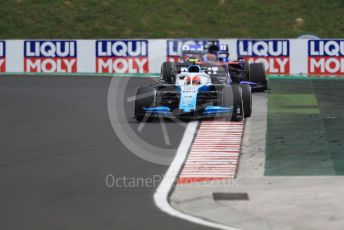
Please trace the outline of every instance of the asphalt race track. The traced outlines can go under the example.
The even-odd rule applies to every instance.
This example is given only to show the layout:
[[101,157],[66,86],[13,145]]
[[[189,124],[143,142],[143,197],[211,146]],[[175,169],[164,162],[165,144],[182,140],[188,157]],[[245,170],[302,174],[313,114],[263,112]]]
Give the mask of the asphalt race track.
[[[168,166],[149,163],[130,152],[121,142],[113,130],[109,119],[107,105],[108,90],[111,81],[110,77],[30,76],[0,76],[0,229],[69,229],[73,230],[116,229],[206,229],[200,226],[170,216],[160,211],[153,202],[153,194],[158,186],[127,188],[122,180],[121,186],[106,186],[107,174],[119,178],[150,178],[164,174]],[[170,138],[167,146],[159,123],[153,122],[145,125],[139,135],[152,145],[165,147],[172,150],[176,148],[182,137],[185,125],[167,121],[166,128]],[[139,85],[149,83],[149,78],[126,78],[128,88],[122,90],[126,96],[133,95]],[[127,119],[121,118],[121,122],[127,122],[135,131],[140,124],[132,120],[133,103],[123,102]]]

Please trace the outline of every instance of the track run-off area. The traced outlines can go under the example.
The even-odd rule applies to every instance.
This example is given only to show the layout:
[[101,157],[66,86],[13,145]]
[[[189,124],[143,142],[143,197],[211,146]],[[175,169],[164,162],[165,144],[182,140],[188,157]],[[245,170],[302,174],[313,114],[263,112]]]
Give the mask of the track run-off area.
[[268,101],[267,130],[266,141],[267,141],[265,175],[270,176],[313,176],[336,175],[344,175],[344,105],[343,101],[344,97],[344,81],[340,78],[314,78],[308,79],[298,78],[291,80],[287,78],[280,78],[276,77],[269,80],[271,90]]
[[[342,177],[332,177],[343,175],[344,108],[342,104],[344,81],[321,78],[269,78],[269,92],[253,94],[253,116],[244,122],[204,121],[199,123],[195,133],[190,134],[190,146],[186,146],[184,159],[180,159],[173,178],[167,178],[171,181],[166,202],[172,204],[172,209],[179,211],[181,216],[164,213],[154,199],[155,194],[179,151],[186,135],[185,131],[190,124],[184,121],[156,121],[149,123],[138,123],[133,118],[135,92],[139,86],[157,82],[157,78],[140,77],[70,76],[0,76],[0,142],[1,146],[0,177],[0,229],[211,229],[200,222],[217,223],[213,227],[229,226],[244,229],[320,229],[328,226],[332,229],[340,229],[343,223],[339,215],[343,211]],[[245,195],[245,200],[219,199],[217,194],[227,195],[231,193]],[[183,215],[191,218],[178,218]]]
[[171,197],[171,202],[174,207],[187,213],[238,229],[266,230],[271,229],[342,229],[344,222],[341,217],[344,210],[344,182],[340,169],[344,151],[340,148],[344,134],[343,123],[344,110],[342,103],[344,81],[339,78],[274,77],[270,77],[268,85],[270,89],[265,93],[254,93],[253,98],[253,116],[245,121],[244,135],[240,151],[240,156],[236,178],[198,182],[188,186],[178,184]]

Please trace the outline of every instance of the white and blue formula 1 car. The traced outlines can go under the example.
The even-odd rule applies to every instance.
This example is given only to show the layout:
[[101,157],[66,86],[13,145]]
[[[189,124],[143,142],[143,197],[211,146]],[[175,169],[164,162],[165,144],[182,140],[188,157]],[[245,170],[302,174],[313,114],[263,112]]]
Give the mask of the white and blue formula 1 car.
[[195,119],[217,117],[223,117],[227,120],[240,121],[245,117],[251,116],[252,104],[251,86],[247,84],[238,84],[234,85],[228,84],[224,81],[219,81],[213,78],[199,65],[189,65],[185,71],[176,75],[174,83],[169,83],[165,82],[155,85],[139,87],[137,91],[135,103],[135,119],[138,121],[147,120],[154,117]]

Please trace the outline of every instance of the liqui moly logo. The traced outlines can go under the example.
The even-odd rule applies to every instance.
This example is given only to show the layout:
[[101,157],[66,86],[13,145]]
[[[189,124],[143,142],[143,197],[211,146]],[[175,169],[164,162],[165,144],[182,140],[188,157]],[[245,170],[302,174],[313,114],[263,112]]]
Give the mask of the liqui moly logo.
[[308,73],[312,75],[344,75],[344,40],[308,40]]
[[182,51],[183,45],[184,47],[203,46],[207,46],[208,42],[208,40],[200,40],[196,39],[192,40],[186,39],[174,39],[172,40],[167,40],[167,48],[166,52],[167,54],[166,61],[175,62],[179,61]]
[[77,48],[76,41],[63,41],[61,40],[57,41],[48,40],[44,41],[24,41],[24,71],[27,72],[77,72]]
[[100,40],[96,42],[96,71],[100,73],[149,73],[148,45],[148,40]]
[[290,74],[290,45],[288,40],[237,40],[237,49],[238,57],[243,57],[245,61],[253,63],[260,62],[258,63],[263,63],[268,74]]
[[6,70],[6,45],[5,41],[0,41],[0,72],[5,72]]

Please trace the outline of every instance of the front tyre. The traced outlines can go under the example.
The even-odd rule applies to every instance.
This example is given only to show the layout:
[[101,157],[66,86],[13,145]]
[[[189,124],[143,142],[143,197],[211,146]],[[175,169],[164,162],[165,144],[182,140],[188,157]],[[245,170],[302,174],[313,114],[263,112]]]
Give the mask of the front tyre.
[[135,104],[135,119],[140,122],[141,122],[146,115],[144,108],[146,108],[154,106],[155,97],[156,95],[156,91],[153,87],[149,86],[144,86],[146,87],[142,87],[138,88],[136,95]]
[[160,75],[161,80],[163,80],[167,83],[175,83],[175,76],[177,73],[177,72],[176,68],[175,63],[169,62],[163,62],[162,66],[161,67],[161,71]]

